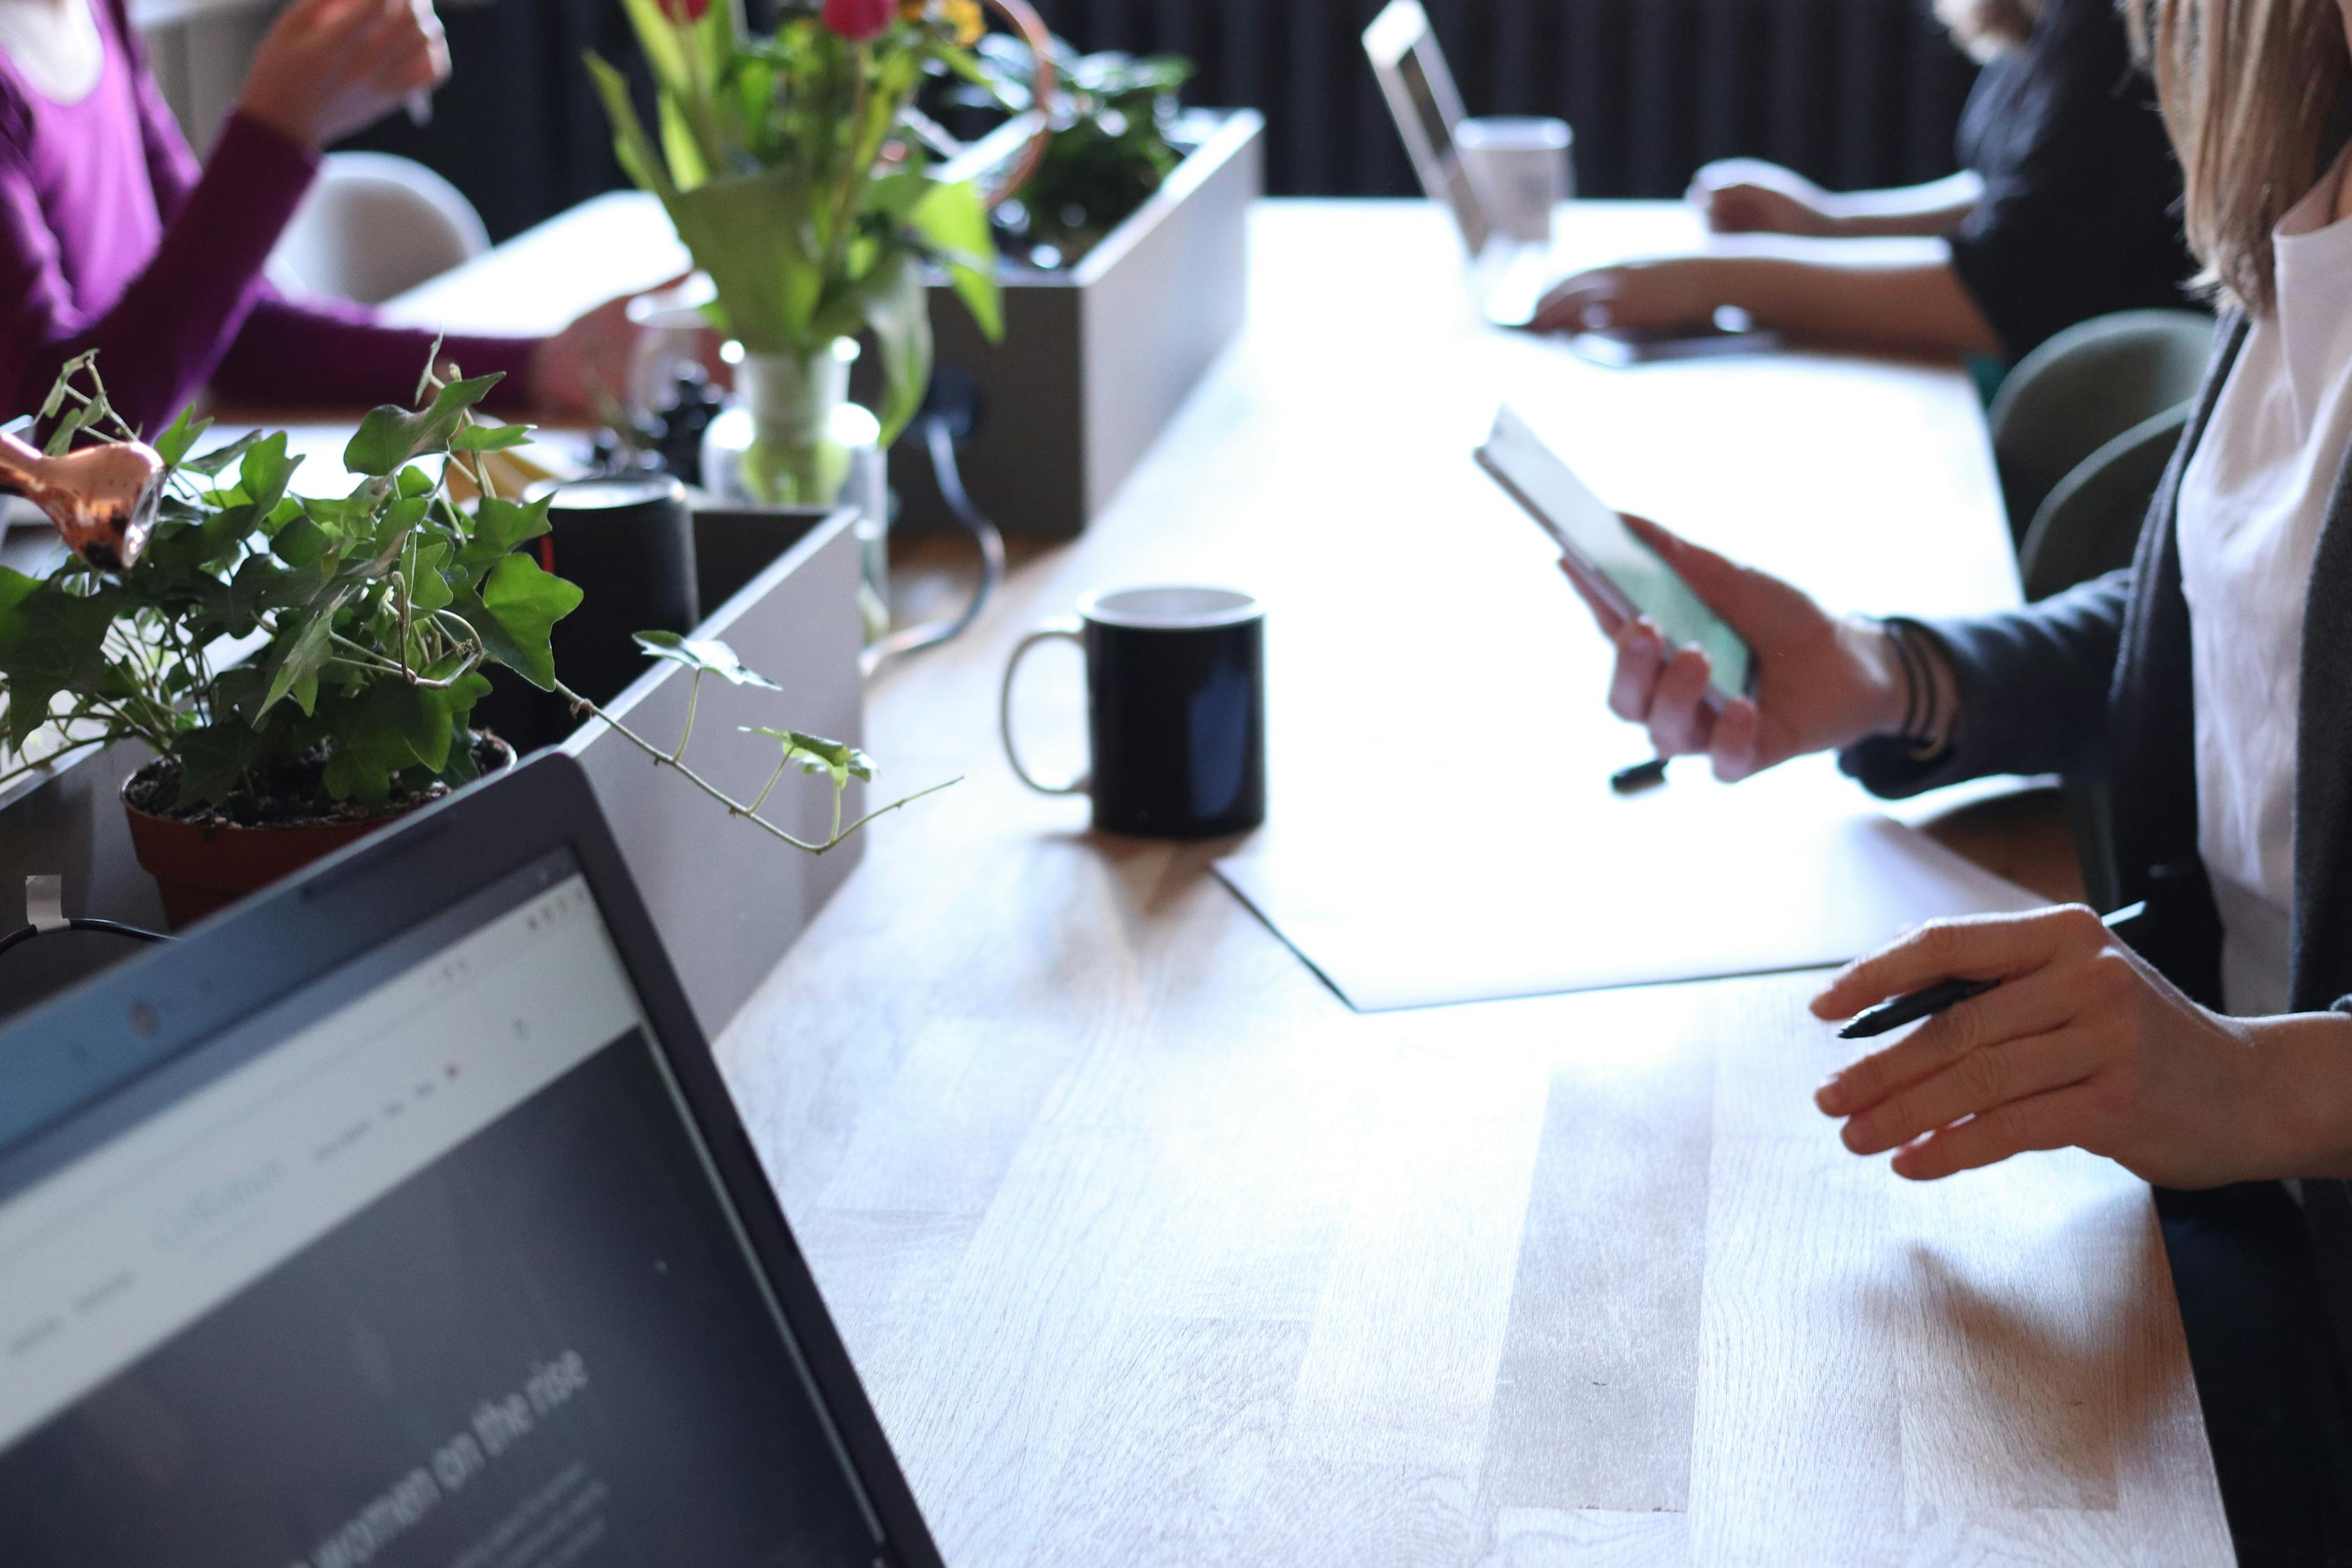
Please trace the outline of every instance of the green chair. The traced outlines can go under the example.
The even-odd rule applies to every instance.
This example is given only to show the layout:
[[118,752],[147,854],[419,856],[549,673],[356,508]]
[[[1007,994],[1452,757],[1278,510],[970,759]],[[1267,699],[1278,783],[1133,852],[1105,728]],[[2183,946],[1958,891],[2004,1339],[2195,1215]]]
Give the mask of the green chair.
[[2078,324],[2058,334],[2021,360],[2004,382],[1990,413],[1992,440],[2012,528],[2020,542],[2054,489],[2108,443],[2194,396],[2210,358],[2214,323],[2210,316],[2189,310],[2148,310],[2117,313]]
[[[2053,488],[2034,516],[2021,552],[2021,571],[2027,598],[2039,600],[2129,563],[2152,500],[2187,425],[2192,405],[2186,402],[2140,423],[2105,443]],[[2121,901],[2118,869],[2113,847],[2111,802],[2105,784],[2069,779],[2062,791],[2086,893],[2095,908],[2110,910]]]
[[2150,505],[2188,423],[2192,405],[2185,402],[2143,421],[2101,446],[2053,488],[2033,516],[2020,550],[2021,574],[2026,598],[2034,602],[2129,563]]

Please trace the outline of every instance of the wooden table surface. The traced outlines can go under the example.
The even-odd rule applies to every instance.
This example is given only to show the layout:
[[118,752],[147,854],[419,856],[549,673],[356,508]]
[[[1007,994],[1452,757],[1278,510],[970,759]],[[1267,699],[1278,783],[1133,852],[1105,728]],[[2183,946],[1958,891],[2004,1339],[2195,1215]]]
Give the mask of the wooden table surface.
[[[950,1564],[2223,1563],[2230,1551],[2147,1189],[2082,1152],[2039,1155],[1925,1188],[1845,1153],[1808,1098],[1841,1049],[1802,1007],[1818,977],[1787,976],[1373,1016],[1352,1014],[1209,873],[1220,849],[1090,836],[1082,804],[1024,792],[996,754],[996,683],[1011,640],[1094,586],[1199,580],[1249,588],[1268,601],[1275,820],[1318,813],[1407,868],[1467,818],[1580,809],[1641,744],[1600,710],[1604,652],[1528,528],[1466,458],[1502,395],[1575,433],[1575,459],[1602,494],[1804,581],[1832,605],[1946,613],[2013,604],[2017,589],[1980,416],[1965,379],[1950,369],[1800,355],[1612,374],[1474,322],[1443,221],[1421,204],[1267,204],[1255,218],[1252,324],[1108,514],[1078,543],[1033,555],[966,640],[886,674],[871,690],[868,742],[897,785],[965,782],[877,828],[866,862],[719,1043],[721,1064]],[[656,217],[617,197],[410,302],[458,328],[511,308],[551,318],[673,264]],[[1078,670],[1040,656],[1015,710],[1041,768],[1079,752]],[[1567,241],[1592,256],[1696,241],[1675,208],[1574,208]],[[1850,790],[1810,763],[1742,788]],[[1711,867],[1662,867],[1704,898]]]

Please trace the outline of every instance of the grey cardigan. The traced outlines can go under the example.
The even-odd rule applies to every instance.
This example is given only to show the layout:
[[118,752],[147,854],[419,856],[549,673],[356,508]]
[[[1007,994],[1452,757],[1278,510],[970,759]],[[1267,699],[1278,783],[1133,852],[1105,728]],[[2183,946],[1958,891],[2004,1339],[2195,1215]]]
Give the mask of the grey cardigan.
[[[1842,765],[1875,793],[1896,796],[1987,774],[2057,773],[2110,782],[2116,861],[2125,901],[2147,899],[2150,917],[2135,928],[2134,945],[2186,991],[2208,1005],[2219,1005],[2220,924],[2199,855],[2189,614],[2182,589],[2176,531],[2180,482],[2247,334],[2243,316],[2222,321],[2217,353],[2147,521],[2131,566],[2020,611],[1929,625],[1952,657],[1964,715],[1953,750],[1929,765],[1912,762],[1900,743],[1874,741],[1846,752]],[[2292,922],[2292,1004],[2297,1011],[2352,1010],[2352,453],[2339,471],[2313,563],[2302,648]],[[2305,1205],[2344,1366],[2352,1371],[2352,1188],[2331,1181],[2305,1183]]]

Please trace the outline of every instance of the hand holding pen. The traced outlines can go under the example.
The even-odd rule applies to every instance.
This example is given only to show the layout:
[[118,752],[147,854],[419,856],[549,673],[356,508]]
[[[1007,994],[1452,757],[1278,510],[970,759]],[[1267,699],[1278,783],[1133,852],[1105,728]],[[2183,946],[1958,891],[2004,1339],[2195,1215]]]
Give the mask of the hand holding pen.
[[1814,1015],[1830,1021],[1944,982],[1966,982],[1971,991],[1901,1039],[1836,1072],[1815,1095],[1820,1110],[1844,1121],[1843,1142],[1857,1155],[1892,1152],[1895,1174],[1924,1181],[1992,1163],[2021,1152],[2078,1146],[2109,1157],[2156,1184],[2193,1188],[2290,1171],[2322,1176],[2352,1165],[2352,1152],[2329,1146],[2317,1131],[2328,1119],[2305,1112],[2314,1060],[2344,1048],[2346,1019],[2331,1013],[2241,1020],[2218,1015],[2192,1001],[2137,956],[2087,908],[2072,906],[1929,923],[1850,966],[1812,1001]]

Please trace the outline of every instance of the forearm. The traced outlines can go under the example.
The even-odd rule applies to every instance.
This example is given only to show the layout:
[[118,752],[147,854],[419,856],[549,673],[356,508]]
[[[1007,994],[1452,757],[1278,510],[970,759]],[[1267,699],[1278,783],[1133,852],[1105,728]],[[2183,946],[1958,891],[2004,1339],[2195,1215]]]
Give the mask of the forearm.
[[1964,171],[1939,180],[1917,185],[1873,191],[1827,194],[1823,208],[1832,236],[1842,237],[1941,237],[1958,228],[1974,211],[1982,193],[1982,181],[1973,172]]
[[76,310],[50,236],[37,225],[29,203],[16,205],[27,216],[12,219],[8,237],[16,268],[16,315],[0,348],[0,379],[17,413],[36,407],[64,361],[94,349],[112,402],[126,420],[149,432],[160,429],[207,383],[241,329],[262,288],[261,268],[306,187],[316,162],[310,154],[239,117],[229,122],[211,165],[171,220],[149,264],[103,315],[91,317]]
[[[431,331],[383,325],[363,308],[338,302],[289,300],[269,290],[256,305],[214,380],[215,390],[225,398],[247,404],[344,409],[411,403],[435,340]],[[507,377],[493,395],[492,404],[509,409],[526,409],[531,401],[529,370],[536,339],[466,337],[443,340],[440,358],[469,376],[499,372]]]
[[1998,353],[2000,342],[1939,247],[1843,258],[1818,246],[1811,255],[1727,255],[1710,258],[1721,303],[1740,308],[1759,326],[1776,329],[1795,339],[1868,351],[1957,354]]

